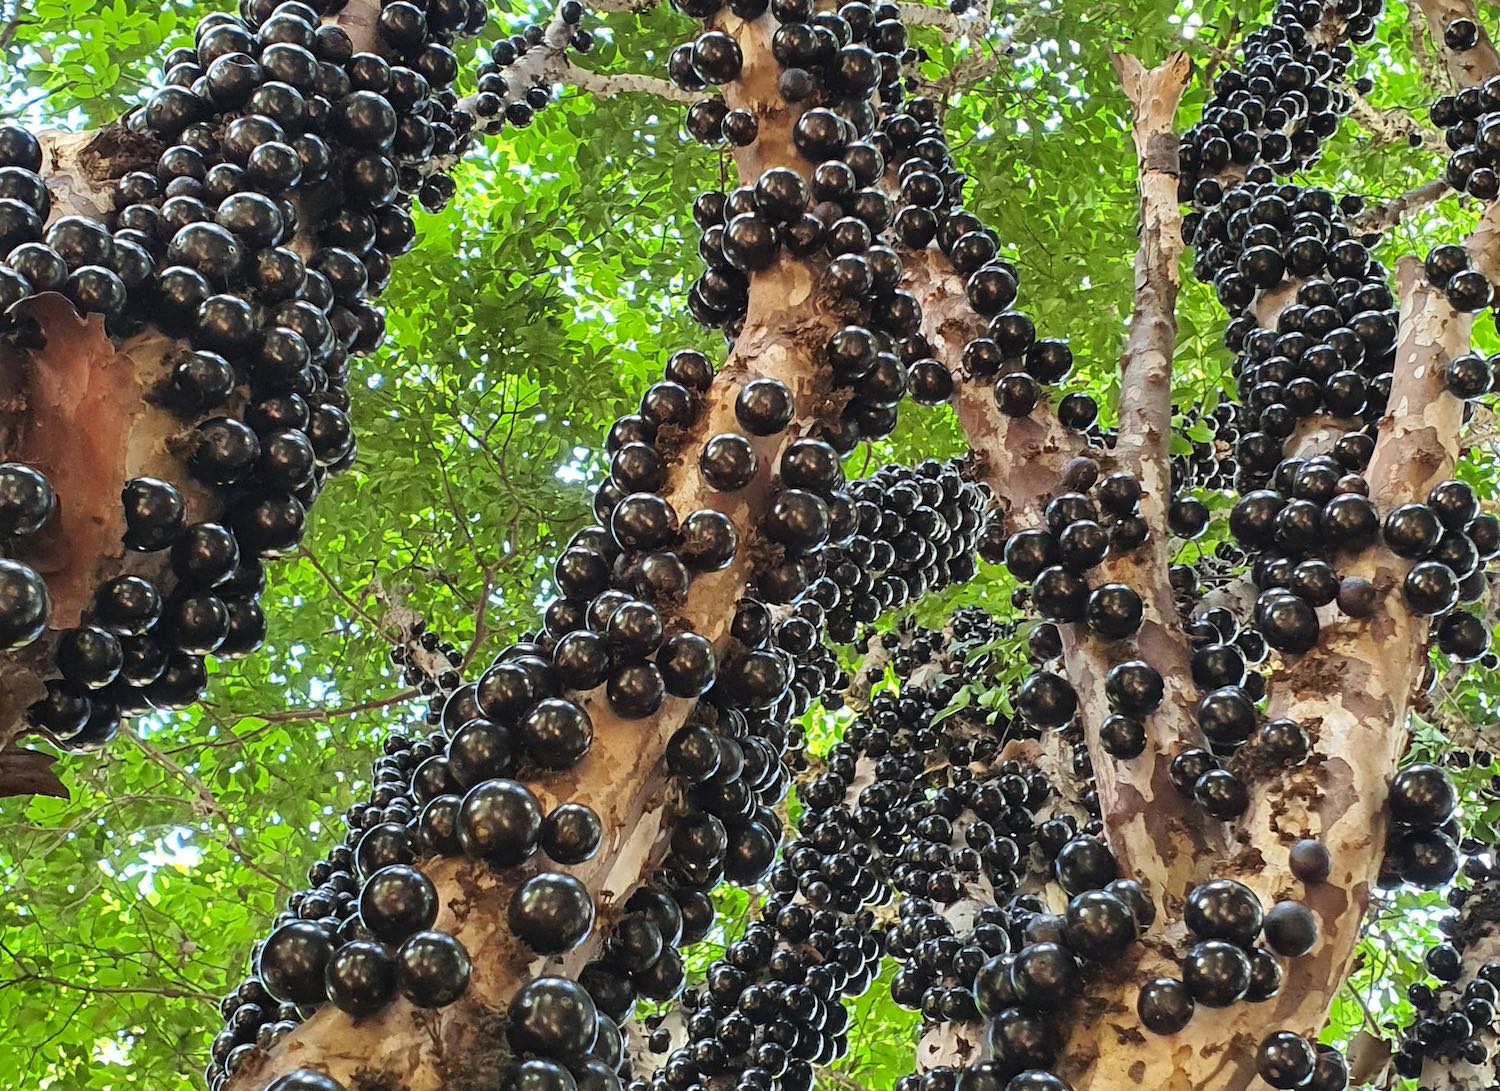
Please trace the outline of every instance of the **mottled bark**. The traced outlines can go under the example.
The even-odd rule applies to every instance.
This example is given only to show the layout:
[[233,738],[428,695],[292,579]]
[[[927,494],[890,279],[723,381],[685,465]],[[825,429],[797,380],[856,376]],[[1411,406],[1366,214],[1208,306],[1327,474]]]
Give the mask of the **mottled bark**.
[[[951,401],[966,435],[970,437],[977,478],[990,484],[1009,531],[1038,523],[1045,500],[1062,490],[1060,479],[1066,460],[1084,452],[1082,438],[1062,427],[1054,415],[1042,406],[1028,416],[1015,419],[999,412],[991,382],[963,376],[960,361],[966,344],[986,335],[986,323],[970,306],[964,294],[964,278],[953,270],[937,249],[930,247],[917,253],[903,253],[903,287],[922,301],[923,332],[936,356],[954,372],[956,390]],[[983,444],[972,442],[976,436],[984,437]]]
[[[0,459],[31,463],[48,476],[59,496],[59,519],[18,554],[45,576],[52,603],[51,632],[78,625],[99,582],[126,571],[171,584],[165,553],[129,554],[122,546],[124,523],[119,489],[132,477],[152,476],[177,484],[189,506],[189,520],[214,519],[222,509],[214,494],[188,477],[183,460],[194,419],[167,409],[162,394],[174,364],[188,351],[187,344],[149,325],[125,336],[109,337],[101,317],[80,318],[63,296],[48,294],[27,300],[16,309],[21,322],[0,340]],[[106,223],[113,209],[113,181],[132,170],[153,169],[162,148],[154,138],[116,122],[94,133],[43,133],[43,175],[52,196],[51,223],[65,216],[84,216]],[[0,658],[0,748],[22,727],[21,713],[42,691],[42,680],[51,673],[51,636],[17,654]],[[331,20],[349,33],[357,52],[375,49],[379,0],[352,0]],[[305,255],[311,252],[317,202],[332,202],[327,187],[298,195],[304,232],[289,244]],[[517,64],[542,65],[554,49],[537,49]]]
[[[1038,739],[1011,740],[991,762],[970,767],[978,780],[990,779],[1001,765],[1012,760],[1046,775],[1053,793],[1034,815],[1038,824],[1067,813],[1081,826],[1089,819],[1079,801],[1086,786],[1073,772],[1072,745],[1063,732],[1050,731]],[[924,1026],[916,1047],[915,1068],[918,1073],[942,1066],[958,1068],[989,1056],[984,1021],[950,1021]],[[942,915],[959,937],[967,933],[981,909],[997,904],[996,892],[982,876],[978,882],[966,883],[962,898],[942,908]],[[1054,910],[1062,911],[1054,887],[1048,887],[1052,868],[1034,852],[1027,858],[1032,865],[1029,873],[1022,876],[1016,892],[1052,898]],[[976,734],[989,730],[981,722],[974,725]],[[969,824],[970,815],[959,820],[959,829]]]
[[[1386,787],[1406,744],[1406,713],[1425,649],[1428,623],[1405,608],[1399,587],[1408,564],[1381,548],[1340,567],[1372,579],[1384,594],[1382,609],[1369,621],[1327,619],[1320,648],[1287,666],[1271,689],[1269,716],[1296,717],[1314,737],[1314,754],[1306,765],[1285,774],[1243,770],[1256,781],[1250,810],[1234,828],[1227,850],[1185,810],[1165,777],[1165,764],[1138,784],[1123,781],[1114,772],[1121,764],[1096,756],[1096,772],[1108,831],[1124,872],[1149,881],[1157,898],[1181,896],[1190,880],[1230,874],[1253,887],[1267,905],[1282,898],[1302,899],[1319,917],[1322,938],[1312,954],[1288,963],[1282,993],[1264,1005],[1238,1005],[1219,1011],[1201,1009],[1185,1032],[1162,1040],[1140,1029],[1134,1010],[1135,991],[1145,977],[1175,973],[1188,936],[1171,912],[1143,943],[1138,959],[1108,969],[1086,996],[1064,1055],[1064,1073],[1078,1091],[1103,1091],[1126,1083],[1166,1091],[1241,1091],[1255,1083],[1254,1049],[1266,1032],[1284,1028],[1311,1035],[1321,1028],[1331,996],[1347,974],[1383,849]],[[1408,260],[1400,272],[1402,319],[1394,388],[1368,478],[1384,509],[1418,498],[1453,471],[1462,406],[1444,391],[1440,367],[1467,348],[1471,318],[1455,313]],[[1165,307],[1165,326],[1133,322],[1122,393],[1119,464],[1132,468],[1151,453],[1152,423],[1171,410],[1147,384],[1130,379],[1170,361],[1173,278],[1158,271],[1158,291],[1138,293],[1136,309]],[[1156,572],[1165,580],[1165,558],[1127,574],[1113,559],[1090,580],[1119,579],[1141,589],[1149,619],[1157,602],[1161,633],[1143,627],[1136,644],[1168,680],[1168,703],[1150,719],[1155,733],[1176,723],[1188,732],[1186,648],[1170,612],[1172,599],[1151,593]],[[1093,729],[1104,713],[1100,684],[1109,660],[1085,633],[1065,634],[1069,674],[1079,691],[1085,723]],[[1332,852],[1335,871],[1329,882],[1306,890],[1290,875],[1286,849],[1296,839],[1318,836]],[[1004,483],[1006,469],[993,444],[971,430],[980,413],[963,417],[975,444],[987,450],[986,474]],[[1269,326],[1296,291],[1290,285],[1260,298],[1254,313]],[[1143,514],[1160,529],[1162,492],[1153,492],[1150,470],[1137,470],[1147,488]],[[1304,436],[1298,446],[1317,451],[1334,435],[1331,429]],[[1162,257],[1145,244],[1137,260],[1139,270]],[[1150,203],[1149,158],[1143,155],[1143,204]],[[1003,486],[996,490],[1024,508],[1023,492]],[[1143,345],[1153,331],[1166,356]],[[1182,815],[1182,828],[1171,831],[1172,814]],[[1163,198],[1175,210],[1175,186]]]
[[[1231,855],[1218,861],[1217,873],[1233,877],[1254,889],[1265,905],[1287,897],[1304,902],[1318,918],[1321,938],[1311,954],[1285,962],[1285,982],[1278,997],[1261,1005],[1240,1004],[1218,1011],[1200,1009],[1184,1032],[1166,1039],[1153,1037],[1137,1026],[1131,986],[1115,1003],[1090,1007],[1089,1030],[1073,1038],[1069,1075],[1078,1091],[1104,1091],[1124,1072],[1137,1083],[1164,1091],[1242,1091],[1256,1085],[1254,1050],[1265,1034],[1280,1028],[1311,1036],[1323,1026],[1331,997],[1349,973],[1366,906],[1383,856],[1387,786],[1407,743],[1406,716],[1426,645],[1428,622],[1405,608],[1400,586],[1409,564],[1379,546],[1341,563],[1340,572],[1368,577],[1382,592],[1381,606],[1368,621],[1326,619],[1319,647],[1273,676],[1267,716],[1290,716],[1305,725],[1314,742],[1309,762],[1291,771],[1256,774],[1250,809],[1236,827]],[[1467,348],[1471,317],[1455,314],[1409,258],[1399,268],[1401,323],[1393,391],[1367,478],[1384,509],[1423,497],[1452,471],[1463,404],[1444,391],[1440,366]],[[1332,853],[1333,873],[1325,884],[1305,887],[1290,874],[1287,851],[1293,841],[1316,836]],[[1174,971],[1186,937],[1180,922],[1149,938],[1134,981]]]
[[[1082,625],[1063,626],[1064,660],[1068,677],[1079,694],[1081,718],[1087,732],[1107,835],[1123,874],[1142,880],[1161,909],[1168,910],[1184,893],[1203,856],[1223,846],[1220,828],[1206,820],[1171,787],[1168,771],[1172,756],[1184,747],[1203,743],[1195,719],[1196,696],[1168,572],[1171,558],[1165,517],[1172,498],[1169,451],[1172,415],[1171,386],[1181,245],[1177,151],[1173,119],[1190,70],[1186,56],[1178,54],[1148,73],[1131,57],[1116,58],[1116,70],[1133,109],[1140,193],[1140,240],[1136,256],[1133,312],[1122,358],[1118,439],[1111,468],[1132,473],[1143,487],[1139,514],[1151,528],[1151,537],[1134,551],[1111,555],[1088,575],[1090,586],[1123,582],[1141,596],[1145,615],[1138,633],[1124,641],[1101,637]],[[1138,758],[1124,762],[1109,755],[1100,746],[1098,732],[1109,712],[1103,681],[1112,665],[1131,659],[1143,659],[1162,674],[1167,690],[1162,706],[1145,719],[1148,750]]]
[[[595,894],[600,926],[582,947],[559,959],[538,958],[515,941],[504,924],[510,892],[535,869],[534,865],[499,874],[483,863],[462,859],[425,860],[421,867],[437,886],[442,907],[436,926],[456,936],[469,951],[474,969],[468,993],[451,1007],[423,1013],[399,998],[376,1016],[357,1020],[327,1006],[257,1062],[248,1064],[230,1080],[226,1091],[258,1091],[268,1080],[302,1065],[326,1070],[352,1091],[399,1087],[406,1091],[475,1091],[493,1086],[495,1064],[505,1056],[499,1021],[514,990],[540,972],[575,974],[594,956],[619,906],[662,858],[672,795],[662,760],[666,742],[685,720],[695,702],[670,698],[660,712],[646,720],[624,721],[613,716],[600,690],[584,701],[596,729],[593,747],[578,767],[535,787],[547,807],[566,800],[587,803],[600,814],[607,837],[596,859],[569,870]],[[735,603],[746,586],[761,544],[757,526],[782,449],[829,410],[830,389],[818,356],[834,321],[819,306],[813,267],[784,255],[775,266],[753,277],[744,329],[704,401],[702,415],[671,453],[667,498],[681,517],[708,506],[731,516],[741,541],[733,563],[721,572],[697,576],[676,620],[711,640],[721,654],[728,651]],[[801,111],[782,102],[776,90],[778,68],[767,43],[775,25],[769,15],[749,24],[723,13],[715,23],[738,39],[746,61],[740,80],[723,89],[730,108],[753,109],[760,121],[760,138],[737,154],[742,179],[752,181],[769,165],[802,165],[790,139],[791,125]],[[756,378],[780,379],[795,395],[796,414],[788,431],[755,441],[760,470],[747,489],[718,494],[704,482],[697,457],[707,437],[738,429],[733,405],[738,387]]]

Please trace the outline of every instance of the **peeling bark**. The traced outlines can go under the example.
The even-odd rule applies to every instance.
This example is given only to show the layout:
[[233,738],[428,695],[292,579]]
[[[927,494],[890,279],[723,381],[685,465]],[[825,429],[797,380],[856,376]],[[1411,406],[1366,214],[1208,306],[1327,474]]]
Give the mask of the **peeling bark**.
[[15,795],[40,795],[67,799],[67,791],[52,769],[56,759],[51,755],[22,747],[15,747],[0,753],[0,797]]
[[[485,863],[462,859],[425,860],[421,867],[437,887],[442,908],[435,926],[456,936],[470,953],[474,971],[465,997],[445,1009],[424,1012],[399,999],[374,1016],[357,1020],[326,1006],[257,1062],[254,1058],[227,1082],[225,1091],[251,1091],[298,1067],[317,1066],[356,1091],[388,1086],[406,1091],[476,1091],[493,1086],[494,1067],[504,1055],[502,1017],[511,996],[526,981],[544,971],[574,976],[595,955],[618,908],[664,855],[671,793],[662,758],[667,741],[684,722],[696,702],[670,697],[659,713],[645,720],[625,721],[613,716],[601,690],[583,701],[596,729],[593,746],[579,766],[534,787],[547,808],[564,801],[587,803],[601,816],[606,840],[595,859],[569,870],[594,893],[600,924],[583,946],[561,958],[539,958],[521,947],[504,924],[510,893],[536,869],[535,864],[498,875]],[[828,412],[829,380],[816,360],[835,320],[820,307],[812,267],[783,255],[774,266],[753,276],[744,328],[703,402],[703,413],[669,460],[669,486],[663,493],[680,516],[708,506],[729,514],[739,534],[739,547],[729,568],[695,578],[677,620],[711,640],[722,657],[729,649],[734,605],[752,576],[759,522],[782,449]],[[739,81],[724,88],[729,107],[753,110],[760,121],[760,138],[737,154],[742,178],[751,181],[772,164],[799,165],[790,130],[801,109],[783,103],[777,92],[778,67],[768,43],[775,24],[769,14],[750,24],[723,13],[715,24],[738,39],[746,61]],[[709,436],[735,430],[735,390],[757,377],[781,380],[795,396],[793,425],[776,436],[753,439],[760,464],[754,482],[736,493],[717,493],[702,479],[697,454]]]
[[[128,554],[122,544],[124,523],[119,491],[128,479],[145,475],[178,484],[193,520],[212,518],[219,508],[211,493],[186,477],[180,457],[180,441],[192,425],[164,407],[154,394],[186,347],[152,327],[119,339],[107,336],[101,316],[80,317],[63,296],[50,292],[23,301],[14,311],[15,326],[0,338],[0,460],[32,464],[49,478],[59,497],[59,515],[42,533],[20,544],[16,554],[45,576],[52,605],[50,633],[77,626],[100,581],[125,571],[161,580],[167,568],[164,554]],[[43,134],[45,179],[53,198],[52,220],[74,214],[102,220],[110,213],[112,180],[155,159],[160,150],[152,140],[115,125],[94,134]],[[43,694],[43,679],[52,674],[51,634],[21,652],[0,657],[0,749],[23,728],[25,708]]]
[[1487,208],[1466,243],[1471,265],[1493,282],[1500,281],[1500,202],[1495,202]]

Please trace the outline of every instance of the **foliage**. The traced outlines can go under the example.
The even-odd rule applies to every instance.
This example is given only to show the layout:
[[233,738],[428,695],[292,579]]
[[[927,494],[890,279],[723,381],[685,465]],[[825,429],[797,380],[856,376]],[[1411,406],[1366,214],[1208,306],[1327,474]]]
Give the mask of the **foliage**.
[[[95,759],[63,760],[70,800],[0,801],[0,1020],[11,1048],[0,1091],[32,1087],[181,1089],[197,1087],[220,991],[233,981],[286,889],[338,831],[381,732],[421,714],[423,703],[390,667],[384,613],[402,598],[477,658],[533,623],[548,594],[549,556],[590,515],[586,485],[602,467],[601,430],[653,379],[670,348],[720,348],[686,321],[679,296],[693,270],[690,199],[728,170],[725,160],[681,137],[678,110],[639,96],[597,100],[567,89],[531,128],[489,145],[460,168],[459,198],[445,214],[420,217],[420,246],[399,263],[389,296],[391,343],[355,372],[358,470],[333,484],[317,508],[305,551],[272,572],[270,645],[249,661],[220,668],[203,708],[137,721],[134,734]],[[1185,47],[1200,69],[1182,116],[1192,116],[1232,34],[1262,7],[1245,0],[1046,0],[996,8],[997,21],[1014,32],[1013,52],[948,109],[954,145],[972,173],[976,210],[998,229],[1022,275],[1023,303],[1048,335],[1068,337],[1107,419],[1133,276],[1135,192],[1128,124],[1107,53],[1127,48],[1148,61]],[[0,94],[8,112],[68,127],[102,123],[138,101],[165,49],[190,39],[193,21],[212,5],[181,0],[0,0]],[[1343,1040],[1372,1018],[1380,1034],[1399,1016],[1430,921],[1431,900],[1398,893],[1381,911],[1350,993],[1336,1001],[1329,1036]],[[1351,120],[1309,180],[1385,200],[1441,170],[1433,150],[1380,143]],[[908,1063],[915,1024],[879,983],[860,1001],[851,1051],[828,1086],[888,1087]],[[1212,406],[1227,379],[1221,312],[1208,289],[1187,279],[1179,317],[1177,392],[1183,408]],[[1431,64],[1413,52],[1406,9],[1394,3],[1368,52],[1374,110],[1416,111],[1435,94]],[[608,71],[656,71],[689,24],[663,7],[644,16],[608,16],[587,64]],[[949,412],[908,407],[893,439],[850,460],[851,477],[886,461],[961,454],[964,444]],[[1388,263],[1460,231],[1474,215],[1451,200],[1395,230],[1381,255]],[[1500,681],[1472,673],[1442,698],[1447,719],[1425,737],[1435,747],[1454,723],[1491,723]],[[1011,587],[1002,571],[988,568],[973,585],[918,608],[927,623],[968,602],[1008,613]],[[999,647],[964,701],[1001,709],[1021,656]],[[974,60],[925,32],[927,78],[947,90]],[[1463,471],[1494,495],[1494,458],[1481,450]],[[733,923],[755,900],[735,894],[723,905]],[[825,743],[844,718],[819,722]],[[1478,816],[1487,836],[1498,816]]]

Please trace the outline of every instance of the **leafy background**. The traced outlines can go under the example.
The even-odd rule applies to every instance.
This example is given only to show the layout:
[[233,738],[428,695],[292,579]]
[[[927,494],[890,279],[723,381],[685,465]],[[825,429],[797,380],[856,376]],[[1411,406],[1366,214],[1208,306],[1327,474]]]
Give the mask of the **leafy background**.
[[[720,184],[727,163],[680,133],[680,109],[640,96],[598,100],[565,88],[530,128],[484,146],[459,167],[459,198],[443,215],[419,217],[420,246],[400,263],[388,295],[391,341],[353,375],[359,465],[324,492],[302,554],[276,567],[266,602],[273,637],[250,661],[218,668],[202,708],[144,719],[102,756],[64,760],[69,800],[0,801],[0,1021],[7,1050],[0,1091],[33,1087],[182,1089],[199,1086],[219,994],[243,973],[247,953],[286,893],[337,832],[340,812],[357,797],[378,737],[423,709],[389,665],[387,609],[403,599],[476,657],[534,623],[557,545],[586,520],[605,425],[633,404],[674,347],[723,348],[688,322],[678,300],[696,265],[689,204],[699,189]],[[996,21],[1013,36],[1007,56],[954,50],[926,31],[924,77],[940,87],[971,83],[948,104],[952,142],[970,172],[975,209],[998,229],[1022,274],[1023,302],[1047,334],[1070,338],[1087,384],[1108,409],[1128,307],[1136,226],[1132,150],[1108,51],[1131,50],[1149,63],[1186,48],[1199,73],[1181,116],[1191,118],[1242,26],[1253,25],[1263,5],[1231,0],[1037,0],[996,6]],[[0,104],[10,116],[65,129],[100,124],[137,102],[160,74],[153,60],[190,39],[194,20],[215,6],[186,0],[0,0]],[[1354,981],[1336,998],[1328,1038],[1342,1041],[1361,1028],[1389,1037],[1433,929],[1435,897],[1405,892],[1381,909]],[[1306,179],[1382,201],[1440,171],[1439,156],[1351,119]],[[1423,105],[1444,87],[1402,4],[1393,2],[1360,62],[1375,82],[1368,105],[1383,121],[1424,131]],[[908,1069],[916,1023],[877,986],[861,1002],[851,1054],[822,1079],[829,1088],[883,1088]],[[1221,314],[1209,290],[1188,279],[1180,308],[1176,384],[1183,409],[1213,405],[1226,380]],[[642,16],[608,16],[587,66],[656,74],[691,22],[663,8]],[[854,454],[850,470],[963,450],[949,412],[908,407],[892,440]],[[1454,723],[1491,724],[1500,682],[1475,671],[1445,687],[1443,723],[1425,728],[1422,745],[1437,753]],[[1462,234],[1476,213],[1451,200],[1395,230],[1380,254],[1388,261]],[[920,609],[932,619],[962,600],[1008,610],[1010,587],[1002,571],[987,569],[971,588]],[[1494,496],[1494,458],[1480,446],[1463,471]],[[507,33],[546,11],[520,6],[499,17]],[[723,899],[730,931],[753,899],[734,892]],[[979,704],[997,707],[1006,677],[979,686]],[[1469,818],[1486,832],[1496,819],[1473,800]]]

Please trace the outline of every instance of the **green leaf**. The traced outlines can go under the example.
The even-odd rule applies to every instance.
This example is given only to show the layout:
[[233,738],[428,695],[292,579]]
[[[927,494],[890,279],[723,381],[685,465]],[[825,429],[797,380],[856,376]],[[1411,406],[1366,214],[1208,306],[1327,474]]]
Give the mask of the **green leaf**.
[[943,721],[969,707],[973,698],[973,688],[965,683],[955,694],[945,707],[933,715],[931,723],[935,724]]

